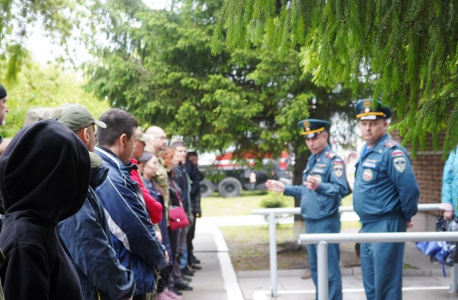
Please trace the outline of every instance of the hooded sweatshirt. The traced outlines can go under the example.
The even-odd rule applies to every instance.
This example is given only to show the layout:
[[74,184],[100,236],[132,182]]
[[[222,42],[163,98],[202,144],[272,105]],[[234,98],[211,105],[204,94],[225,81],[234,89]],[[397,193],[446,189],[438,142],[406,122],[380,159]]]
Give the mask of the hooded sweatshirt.
[[0,239],[0,246],[4,252],[6,259],[0,267],[0,274],[6,299],[34,299],[47,300],[58,299],[77,300],[82,299],[81,289],[75,269],[60,244],[56,232],[57,223],[75,214],[83,205],[88,188],[90,172],[90,161],[87,149],[77,136],[62,124],[54,120],[44,120],[25,127],[18,132],[0,158],[0,191],[6,212]]

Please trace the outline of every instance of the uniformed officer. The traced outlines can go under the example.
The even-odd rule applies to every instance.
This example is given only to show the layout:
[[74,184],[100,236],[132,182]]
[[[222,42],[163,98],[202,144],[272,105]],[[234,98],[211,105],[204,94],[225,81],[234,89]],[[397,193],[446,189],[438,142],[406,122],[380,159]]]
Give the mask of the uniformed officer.
[[[338,209],[341,199],[349,193],[349,189],[345,175],[345,168],[343,160],[332,151],[328,144],[330,123],[322,120],[311,119],[301,121],[298,125],[304,129],[301,134],[305,136],[307,146],[312,153],[308,161],[307,166],[303,174],[303,186],[285,185],[279,181],[269,180],[265,183],[269,190],[281,192],[288,196],[301,197],[301,213],[306,223],[306,233],[339,233],[341,225]],[[339,264],[340,258],[339,244],[330,244],[328,250],[329,297],[333,300],[342,300],[342,282]],[[317,286],[317,256],[316,245],[308,245],[308,257],[313,280]]]
[[[387,135],[387,119],[391,117],[392,110],[378,102],[374,109],[371,100],[360,100],[355,107],[356,112],[362,136],[366,143],[362,150],[360,158],[356,164],[355,183],[353,193],[354,211],[359,215],[362,226],[361,232],[404,232],[412,226],[411,219],[417,212],[419,190],[409,157],[405,149]],[[390,299],[402,300],[402,279],[403,259],[405,243],[361,243],[361,261],[363,281],[367,299],[373,300]]]

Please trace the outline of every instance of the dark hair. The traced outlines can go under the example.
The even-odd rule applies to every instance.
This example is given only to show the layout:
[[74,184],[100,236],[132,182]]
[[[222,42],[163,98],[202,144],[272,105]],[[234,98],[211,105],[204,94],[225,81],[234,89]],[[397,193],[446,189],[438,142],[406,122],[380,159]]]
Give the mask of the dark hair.
[[131,138],[135,131],[138,126],[137,120],[130,114],[123,110],[119,109],[111,109],[106,112],[100,116],[99,120],[103,122],[108,126],[104,129],[98,126],[97,129],[97,137],[99,145],[104,146],[112,146],[116,141],[122,134],[126,134],[127,138]]
[[194,156],[198,157],[198,153],[194,151],[191,151],[187,153],[187,159],[189,159],[189,157]]

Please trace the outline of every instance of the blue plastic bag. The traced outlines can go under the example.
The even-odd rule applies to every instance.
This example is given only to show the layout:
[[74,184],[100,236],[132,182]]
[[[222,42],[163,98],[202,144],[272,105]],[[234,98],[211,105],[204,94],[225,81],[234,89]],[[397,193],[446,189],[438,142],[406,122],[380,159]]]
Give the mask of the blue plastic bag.
[[446,277],[445,266],[445,260],[449,253],[449,243],[447,242],[442,241],[436,242],[438,241],[434,241],[430,242],[417,242],[416,244],[416,248],[426,255],[428,256],[432,256],[438,260],[441,264],[442,266],[443,276]]

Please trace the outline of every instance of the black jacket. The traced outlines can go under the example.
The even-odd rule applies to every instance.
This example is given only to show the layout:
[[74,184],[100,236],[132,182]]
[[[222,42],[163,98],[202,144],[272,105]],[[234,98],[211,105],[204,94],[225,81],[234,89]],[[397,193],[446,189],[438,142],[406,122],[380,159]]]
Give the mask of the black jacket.
[[56,228],[57,223],[75,214],[83,205],[89,184],[90,164],[88,150],[78,137],[65,126],[54,120],[44,120],[22,128],[15,136],[0,159],[0,191],[6,212],[0,239],[0,246],[5,254],[6,260],[0,267],[0,274],[6,298],[19,300],[32,299],[56,299],[78,300],[82,299],[80,284],[75,270],[70,260],[61,246],[57,237]]
[[187,160],[185,165],[185,169],[190,178],[191,182],[191,200],[192,210],[193,214],[197,214],[200,215],[201,213],[201,200],[200,183],[204,178],[203,174],[198,170],[198,169],[191,161]]
[[175,179],[176,177],[175,169],[174,171],[174,175],[175,175],[172,179],[171,172],[168,172],[169,180],[170,201],[170,205],[176,206],[180,206],[180,201],[184,206],[183,201],[183,192],[181,188],[179,183],[177,183]]
[[187,213],[190,211],[191,207],[188,190],[188,178],[186,174],[185,170],[181,165],[173,169],[174,176],[173,179],[181,192],[180,193],[181,202],[182,202],[184,208]]

